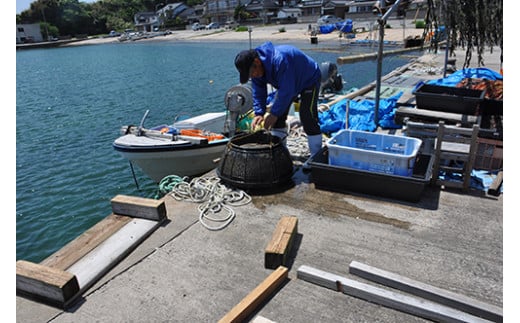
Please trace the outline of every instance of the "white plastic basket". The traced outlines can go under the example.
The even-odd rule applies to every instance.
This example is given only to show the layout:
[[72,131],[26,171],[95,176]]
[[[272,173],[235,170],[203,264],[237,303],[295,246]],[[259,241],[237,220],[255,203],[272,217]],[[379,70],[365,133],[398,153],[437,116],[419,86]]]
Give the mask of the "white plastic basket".
[[327,145],[329,150],[329,165],[341,166],[374,172],[404,176],[412,176],[415,162],[417,154],[422,143],[420,139],[409,137],[366,132],[364,131],[343,129],[327,141]]

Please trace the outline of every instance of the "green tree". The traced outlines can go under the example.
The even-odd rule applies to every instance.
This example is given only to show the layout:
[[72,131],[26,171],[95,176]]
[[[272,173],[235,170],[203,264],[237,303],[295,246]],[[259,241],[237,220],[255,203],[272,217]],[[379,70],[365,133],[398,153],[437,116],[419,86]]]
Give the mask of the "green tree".
[[58,37],[59,35],[59,29],[55,26],[48,24],[50,23],[41,22],[40,25],[40,30],[42,31],[42,35],[44,39],[48,39],[48,37]]
[[237,5],[239,6],[235,7],[234,12],[233,19],[234,17],[235,21],[240,22],[247,20],[249,17],[250,19],[250,13],[247,12],[245,6],[243,5]]
[[142,11],[155,11],[155,0],[102,0],[91,3],[80,2],[79,0],[35,0],[31,5],[29,9],[22,12],[17,16],[17,23],[33,23],[46,22],[53,26],[56,26],[62,35],[88,34],[90,35],[104,33],[114,29],[120,30],[134,27],[133,19],[135,14]]

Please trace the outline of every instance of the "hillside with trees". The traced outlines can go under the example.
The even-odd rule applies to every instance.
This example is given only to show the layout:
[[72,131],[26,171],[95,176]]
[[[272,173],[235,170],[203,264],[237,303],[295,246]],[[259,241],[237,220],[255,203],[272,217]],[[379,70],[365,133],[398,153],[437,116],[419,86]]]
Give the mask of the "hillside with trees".
[[[85,34],[90,35],[105,34],[112,30],[134,29],[133,16],[138,12],[155,12],[157,7],[167,2],[164,1],[142,0],[102,0],[91,3],[82,2],[77,0],[38,0],[31,3],[30,8],[22,12],[16,16],[17,24],[22,24],[41,23],[41,30],[48,30],[50,36],[71,35]],[[186,5],[193,6],[202,3],[204,0],[187,0]]]

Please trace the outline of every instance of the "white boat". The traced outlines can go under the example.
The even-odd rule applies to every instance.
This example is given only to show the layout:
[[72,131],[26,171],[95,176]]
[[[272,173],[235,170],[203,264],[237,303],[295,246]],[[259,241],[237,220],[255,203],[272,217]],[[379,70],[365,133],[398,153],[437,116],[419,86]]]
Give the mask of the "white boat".
[[[219,159],[223,152],[229,139],[223,135],[223,131],[226,118],[226,112],[205,114],[169,125],[162,125],[147,129],[140,126],[122,126],[121,131],[121,136],[113,142],[113,148],[133,164],[137,165],[147,176],[157,183],[167,176],[171,175],[184,176],[197,176],[205,173],[217,167]],[[143,118],[142,125],[148,111]]]
[[[121,136],[113,142],[113,148],[129,161],[133,171],[133,164],[137,165],[147,176],[157,183],[169,175],[186,176],[190,177],[201,175],[217,167],[220,159],[230,138],[238,131],[248,131],[248,125],[239,123],[248,118],[252,119],[253,107],[252,88],[248,85],[239,84],[230,88],[224,96],[224,101],[227,111],[221,112],[206,113],[192,118],[173,123],[173,125],[160,125],[146,130],[143,125],[149,111],[145,113],[139,126],[122,126],[121,131]],[[323,76],[321,93],[341,90],[343,86],[341,76],[337,74],[337,67],[333,64],[326,62],[321,67]],[[190,134],[189,130],[198,132]]]

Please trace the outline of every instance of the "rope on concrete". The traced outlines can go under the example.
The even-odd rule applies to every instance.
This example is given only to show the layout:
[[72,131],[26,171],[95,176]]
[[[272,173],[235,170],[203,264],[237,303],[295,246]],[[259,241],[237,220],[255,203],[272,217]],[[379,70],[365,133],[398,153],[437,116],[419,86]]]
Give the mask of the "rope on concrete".
[[[251,197],[243,191],[229,188],[220,182],[220,178],[216,177],[197,177],[189,181],[184,180],[175,184],[171,192],[171,196],[179,201],[185,201],[197,203],[201,203],[198,208],[199,212],[199,221],[207,230],[216,231],[223,229],[229,225],[237,215],[231,206],[240,206],[245,205],[251,202]],[[222,223],[219,225],[214,225],[215,222]],[[223,216],[221,213],[225,213]]]

